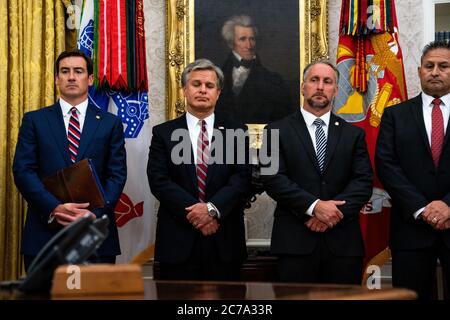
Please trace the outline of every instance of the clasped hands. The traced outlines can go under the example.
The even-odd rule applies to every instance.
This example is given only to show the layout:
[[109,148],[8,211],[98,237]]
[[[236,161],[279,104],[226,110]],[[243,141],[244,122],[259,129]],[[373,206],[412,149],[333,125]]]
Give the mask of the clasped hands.
[[450,209],[445,202],[438,200],[433,201],[426,206],[421,215],[421,218],[435,229],[438,230],[445,230],[450,228]]
[[188,221],[197,229],[201,231],[204,236],[208,236],[216,233],[220,225],[217,220],[209,215],[207,205],[206,203],[198,203],[186,208],[187,212],[188,212],[187,217]]
[[63,203],[65,204],[60,204],[52,211],[51,215],[53,215],[56,221],[61,225],[65,226],[89,214],[94,220],[96,217],[91,211],[87,209],[89,207],[89,203]]
[[344,217],[342,212],[337,207],[346,203],[342,200],[326,200],[328,201],[319,200],[316,204],[313,210],[314,214],[305,224],[311,231],[318,232],[323,232],[333,227]]

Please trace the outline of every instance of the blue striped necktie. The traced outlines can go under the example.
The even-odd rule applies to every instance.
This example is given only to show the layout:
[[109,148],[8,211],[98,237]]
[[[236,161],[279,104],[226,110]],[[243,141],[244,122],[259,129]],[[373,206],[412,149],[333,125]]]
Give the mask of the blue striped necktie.
[[322,119],[318,118],[316,118],[313,123],[316,127],[315,133],[316,147],[316,155],[317,159],[321,172],[323,172],[323,168],[324,164],[326,148],[326,138],[325,133],[323,127],[325,123]]

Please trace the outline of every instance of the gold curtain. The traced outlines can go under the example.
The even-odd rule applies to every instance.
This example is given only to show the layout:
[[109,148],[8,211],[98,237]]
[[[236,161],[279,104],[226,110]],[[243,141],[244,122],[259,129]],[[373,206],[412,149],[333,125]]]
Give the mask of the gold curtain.
[[58,54],[65,49],[65,8],[62,0],[0,0],[0,158],[0,280],[16,279],[23,274],[20,252],[20,248],[22,227],[25,219],[26,204],[13,183],[12,165],[18,133],[23,113],[54,103],[56,96],[56,92],[54,84],[54,62]]

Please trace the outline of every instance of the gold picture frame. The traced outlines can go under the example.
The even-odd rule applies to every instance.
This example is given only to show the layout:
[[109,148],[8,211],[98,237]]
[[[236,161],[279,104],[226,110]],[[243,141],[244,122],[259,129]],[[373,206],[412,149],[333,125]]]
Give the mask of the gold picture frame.
[[[195,0],[168,0],[166,10],[167,15],[166,26],[166,66],[167,70],[166,87],[167,97],[166,101],[167,105],[167,119],[173,119],[184,113],[185,109],[185,101],[182,90],[181,83],[181,75],[184,68],[187,64],[195,60],[195,13],[194,6]],[[299,16],[299,80],[303,69],[307,64],[315,60],[328,58],[327,28],[327,0],[298,0]]]

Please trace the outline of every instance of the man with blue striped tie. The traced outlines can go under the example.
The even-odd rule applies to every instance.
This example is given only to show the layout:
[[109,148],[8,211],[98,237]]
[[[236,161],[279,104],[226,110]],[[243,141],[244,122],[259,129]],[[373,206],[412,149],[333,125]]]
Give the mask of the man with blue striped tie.
[[[80,51],[67,51],[60,54],[55,63],[55,83],[59,90],[60,98],[55,104],[35,111],[29,112],[24,115],[19,133],[13,165],[14,178],[17,187],[28,203],[27,219],[25,225],[21,251],[24,257],[26,271],[33,260],[49,240],[64,226],[88,214],[97,217],[109,215],[109,235],[97,251],[98,257],[92,258],[92,262],[113,263],[120,250],[117,230],[114,217],[114,207],[120,196],[126,180],[126,157],[122,121],[114,115],[101,110],[88,102],[88,87],[93,81],[93,65],[91,59]],[[41,179],[88,157],[94,166],[105,193],[106,207],[88,211],[89,203],[62,203],[44,187]]]
[[346,122],[342,119],[331,113],[332,103],[337,94],[338,70],[326,60],[310,63],[304,70],[301,91],[304,98],[303,106],[298,112],[268,126],[269,131],[279,130],[279,146],[270,141],[268,146],[271,158],[279,157],[279,169],[276,174],[262,176],[266,191],[277,203],[271,241],[271,252],[278,256],[278,269],[280,280],[294,282],[325,283],[360,283],[363,265],[364,247],[358,217],[360,210],[369,199],[372,191],[372,171],[363,130]]

